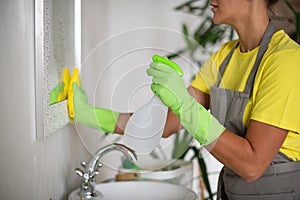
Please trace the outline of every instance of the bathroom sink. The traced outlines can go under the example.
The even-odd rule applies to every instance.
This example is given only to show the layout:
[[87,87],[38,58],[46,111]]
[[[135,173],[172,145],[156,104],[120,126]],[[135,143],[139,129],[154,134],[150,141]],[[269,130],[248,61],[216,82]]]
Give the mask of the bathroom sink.
[[[145,200],[198,200],[199,199],[196,193],[189,189],[183,186],[174,184],[160,182],[142,181],[124,181],[122,182],[113,182],[97,184],[96,189],[102,194],[102,198],[95,198],[95,200],[101,199],[104,200],[132,200],[134,199]],[[69,195],[69,200],[75,199],[79,199],[77,194],[79,190],[75,190]]]

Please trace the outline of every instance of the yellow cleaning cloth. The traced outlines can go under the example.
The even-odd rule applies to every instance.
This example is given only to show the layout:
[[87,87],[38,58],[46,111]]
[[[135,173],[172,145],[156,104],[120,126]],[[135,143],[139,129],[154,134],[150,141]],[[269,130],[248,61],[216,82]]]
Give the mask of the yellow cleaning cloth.
[[74,117],[75,113],[74,115],[73,98],[74,97],[73,90],[73,83],[76,83],[79,87],[81,83],[80,77],[78,72],[78,68],[74,68],[73,71],[69,85],[68,94],[68,110],[71,123],[72,122],[74,122]]

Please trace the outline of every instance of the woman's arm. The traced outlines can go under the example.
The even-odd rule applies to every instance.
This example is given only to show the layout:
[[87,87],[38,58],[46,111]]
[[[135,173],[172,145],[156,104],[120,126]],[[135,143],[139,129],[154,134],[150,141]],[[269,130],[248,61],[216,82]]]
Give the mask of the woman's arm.
[[124,134],[125,127],[128,121],[132,114],[133,113],[120,113],[118,117],[114,133],[123,134]]
[[209,145],[207,149],[211,149],[210,153],[217,159],[226,166],[233,170],[243,178],[248,181],[253,181],[260,177],[265,171],[268,167],[276,155],[285,139],[287,135],[288,131],[283,129],[253,120],[251,120],[248,129],[247,133],[245,138],[238,136],[227,130],[220,136],[214,144]]
[[[178,117],[169,109],[168,108],[168,112],[165,126],[162,138],[166,138],[179,131],[182,127],[180,124]],[[133,113],[120,113],[117,121],[114,133],[123,134],[127,123],[132,114]]]
[[260,177],[265,171],[268,167],[279,150],[287,135],[288,131],[263,123],[251,119],[245,138],[238,136],[227,130],[212,144],[207,146],[207,149],[211,149],[210,152],[213,156],[226,166],[234,171],[247,181],[253,181]]
[[[179,119],[170,109],[168,111],[166,123],[163,134],[162,138],[166,138],[177,132],[184,127],[181,126]],[[200,103],[206,108],[210,107],[209,106],[209,96],[206,94],[201,92],[199,93],[197,89],[190,87],[189,86],[188,91],[199,103]],[[118,118],[117,122],[114,133],[124,134],[125,127],[132,113],[121,113]]]
[[[279,150],[287,135],[288,131],[263,123],[251,119],[245,138],[243,138],[227,130],[225,130],[221,136],[214,142],[206,147],[215,158],[238,174],[247,181],[252,181],[260,177],[268,167]],[[202,104],[204,102],[205,107],[208,108],[209,96],[194,88],[189,88],[190,92],[197,101]]]

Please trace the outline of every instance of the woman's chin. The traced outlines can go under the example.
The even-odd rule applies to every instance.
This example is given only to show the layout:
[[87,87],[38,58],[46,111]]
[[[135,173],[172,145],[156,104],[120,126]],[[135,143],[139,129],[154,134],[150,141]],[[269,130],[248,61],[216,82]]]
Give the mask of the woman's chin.
[[215,15],[214,15],[212,19],[213,23],[217,25],[222,24],[227,24],[224,20],[224,19],[219,17]]
[[222,21],[218,20],[218,18],[213,17],[212,20],[214,24],[221,24],[221,22]]

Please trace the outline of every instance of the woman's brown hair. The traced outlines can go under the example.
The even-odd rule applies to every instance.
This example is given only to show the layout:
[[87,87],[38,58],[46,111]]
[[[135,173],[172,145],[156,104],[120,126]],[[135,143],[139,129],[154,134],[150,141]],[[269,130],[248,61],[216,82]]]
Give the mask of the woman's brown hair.
[[268,10],[269,9],[271,9],[273,5],[274,5],[279,1],[277,0],[266,0]]

